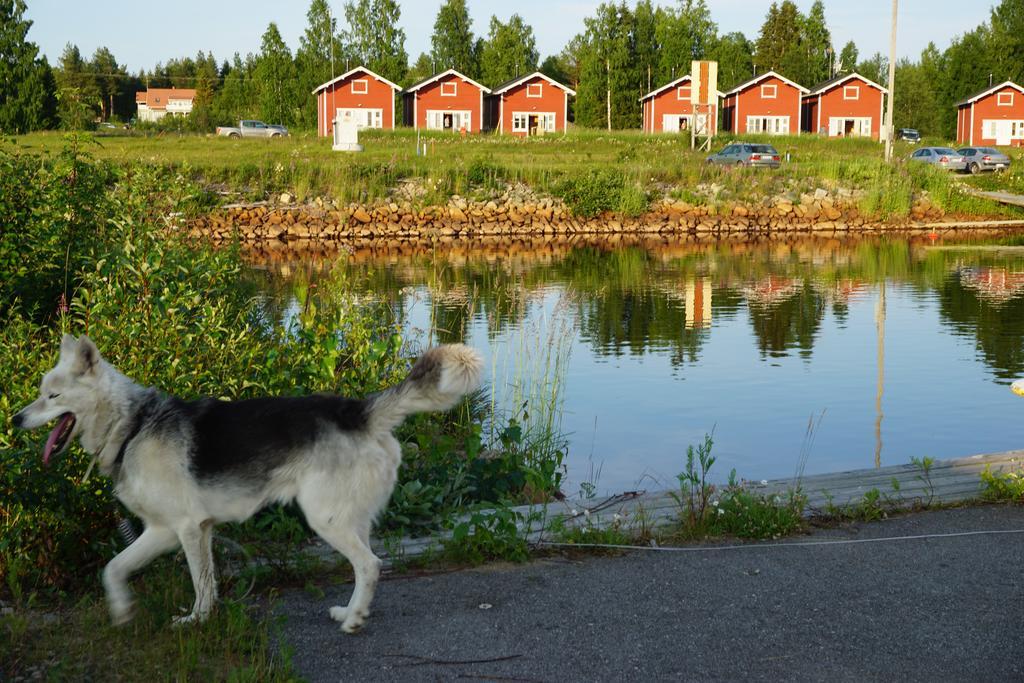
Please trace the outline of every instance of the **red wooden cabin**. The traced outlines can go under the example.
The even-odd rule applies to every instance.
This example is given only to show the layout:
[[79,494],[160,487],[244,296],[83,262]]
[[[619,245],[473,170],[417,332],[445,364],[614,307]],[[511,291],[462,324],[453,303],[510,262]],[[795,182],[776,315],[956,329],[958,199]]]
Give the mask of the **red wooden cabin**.
[[317,97],[318,136],[329,137],[333,135],[335,117],[353,117],[360,128],[379,128],[392,129],[395,125],[395,94],[402,88],[364,67],[360,66],[316,88],[313,92]]
[[462,131],[469,133],[479,133],[483,128],[484,97],[491,90],[454,70],[450,69],[414,84],[403,92],[403,122],[416,129]]
[[495,87],[485,99],[485,130],[496,130],[501,134],[528,136],[565,132],[567,126],[569,96],[575,96],[575,91],[539,72],[514,79]]
[[809,90],[771,70],[744,82],[725,94],[723,105],[723,130],[739,134],[799,135],[801,128],[802,98]]

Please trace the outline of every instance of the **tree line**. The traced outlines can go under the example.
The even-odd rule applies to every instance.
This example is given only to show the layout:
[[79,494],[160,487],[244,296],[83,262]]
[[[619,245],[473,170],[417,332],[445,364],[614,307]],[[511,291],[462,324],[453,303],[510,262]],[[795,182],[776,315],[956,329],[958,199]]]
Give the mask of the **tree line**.
[[[721,34],[705,0],[680,0],[665,6],[650,0],[603,2],[559,53],[540,60],[533,29],[518,13],[504,21],[492,16],[484,34],[475,35],[465,0],[445,0],[435,17],[430,50],[410,61],[397,0],[347,0],[340,17],[332,16],[327,0],[311,0],[306,14],[307,24],[294,53],[284,41],[276,24],[270,23],[261,38],[259,51],[218,62],[211,51],[174,59],[132,74],[103,46],[87,59],[70,43],[52,68],[28,35],[32,23],[24,19],[25,0],[0,0],[0,80],[0,133],[19,133],[48,127],[78,128],[113,119],[127,120],[135,113],[135,93],[148,87],[196,88],[196,102],[187,124],[202,131],[243,118],[258,118],[299,128],[312,128],[317,120],[313,88],[359,64],[404,87],[451,67],[490,87],[537,70],[577,90],[573,116],[580,127],[639,128],[641,95],[689,73],[691,60],[706,59],[719,62],[719,88],[724,91],[771,69],[807,87],[853,70],[885,86],[888,62],[880,53],[862,59],[853,41],[838,49],[833,43],[822,0],[815,0],[805,15],[792,0],[772,3],[756,38],[737,32]],[[918,128],[923,134],[952,137],[955,130],[955,103],[993,83],[1024,78],[1024,0],[1000,0],[983,24],[955,38],[944,52],[931,42],[917,59],[901,59],[896,66],[895,122],[897,126]]]

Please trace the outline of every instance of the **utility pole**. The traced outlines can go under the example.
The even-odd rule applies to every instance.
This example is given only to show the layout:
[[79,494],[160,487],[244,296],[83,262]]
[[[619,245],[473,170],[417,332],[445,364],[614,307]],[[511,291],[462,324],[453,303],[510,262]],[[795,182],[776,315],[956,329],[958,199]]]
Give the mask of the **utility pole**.
[[888,106],[884,123],[886,139],[885,146],[885,159],[887,163],[891,163],[893,156],[894,133],[893,120],[895,77],[896,62],[897,34],[898,0],[892,0],[892,9],[888,88]]

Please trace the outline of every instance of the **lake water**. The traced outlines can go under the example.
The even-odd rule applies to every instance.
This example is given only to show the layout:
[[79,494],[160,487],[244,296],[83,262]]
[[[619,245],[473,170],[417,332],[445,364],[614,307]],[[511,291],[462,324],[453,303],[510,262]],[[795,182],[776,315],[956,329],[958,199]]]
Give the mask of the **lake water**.
[[807,239],[787,243],[651,244],[628,247],[610,244],[512,243],[414,253],[395,248],[306,261],[268,264],[260,276],[276,298],[288,298],[296,276],[304,283],[341,264],[366,295],[390,303],[404,322],[407,337],[420,343],[461,340],[485,351],[496,400],[514,410],[524,383],[547,381],[546,397],[556,385],[562,401],[561,429],[569,435],[567,492],[590,480],[601,492],[671,487],[685,463],[686,448],[713,431],[716,461],[711,478],[721,482],[734,467],[740,478],[753,479],[791,477],[802,463],[806,474],[907,463],[913,457],[951,458],[1024,447],[1024,402],[1009,392],[1009,383],[1024,375],[1024,247],[1014,247],[1015,239],[938,239],[925,236],[911,239]]

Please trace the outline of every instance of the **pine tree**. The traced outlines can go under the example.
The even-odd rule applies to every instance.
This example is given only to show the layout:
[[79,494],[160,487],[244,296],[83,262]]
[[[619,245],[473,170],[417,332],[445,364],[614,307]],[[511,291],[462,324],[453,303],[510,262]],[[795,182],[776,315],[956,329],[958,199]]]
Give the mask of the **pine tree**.
[[472,21],[469,15],[465,0],[446,0],[439,10],[435,23],[431,40],[433,61],[435,69],[440,72],[453,68],[471,78],[479,77],[477,45],[471,29]]
[[127,74],[117,61],[109,49],[105,47],[99,47],[95,52],[88,66],[94,77],[97,90],[98,102],[101,117],[104,121],[109,120],[114,113],[114,107],[115,99],[120,99],[121,90],[125,86]]
[[63,128],[71,130],[80,130],[91,126],[98,113],[99,91],[92,73],[82,56],[77,46],[69,43],[62,54],[59,67],[55,74],[57,85],[58,115]]
[[787,76],[800,83],[814,84],[827,80],[830,76],[830,60],[833,50],[831,34],[828,28],[824,12],[824,5],[822,0],[815,0],[804,22],[803,31],[804,67],[801,72]]
[[237,125],[238,120],[254,118],[259,115],[257,102],[258,94],[253,76],[255,69],[255,59],[250,53],[244,61],[236,52],[229,68],[222,70],[223,87],[215,96],[212,107],[213,125]]
[[52,87],[53,75],[46,60],[39,58],[37,45],[27,40],[27,34],[33,22],[23,19],[26,6],[23,0],[0,0],[0,133],[22,133],[51,125],[55,108],[54,91]]
[[758,73],[774,70],[789,78],[799,80],[804,69],[803,31],[805,20],[792,0],[785,0],[779,5],[773,2],[763,25],[756,46],[754,60]]
[[857,64],[856,70],[861,76],[881,85],[887,82],[888,66],[888,59],[880,53],[875,53],[872,57]]
[[300,109],[295,86],[296,82],[295,66],[290,51],[281,36],[276,23],[271,22],[262,38],[261,51],[256,63],[255,76],[257,83],[260,116],[268,123],[290,125],[297,121]]
[[532,27],[525,23],[520,15],[514,13],[507,23],[502,23],[495,16],[491,17],[488,37],[482,47],[480,54],[480,76],[486,84],[495,85],[536,71],[539,57]]
[[195,85],[196,94],[192,112],[190,116],[196,129],[203,131],[210,130],[213,126],[213,107],[215,92],[219,85],[220,80],[216,62],[211,52],[208,56],[200,51],[196,57],[197,71]]
[[430,55],[426,53],[422,53],[410,68],[402,85],[408,86],[433,76],[435,72],[432,59]]

